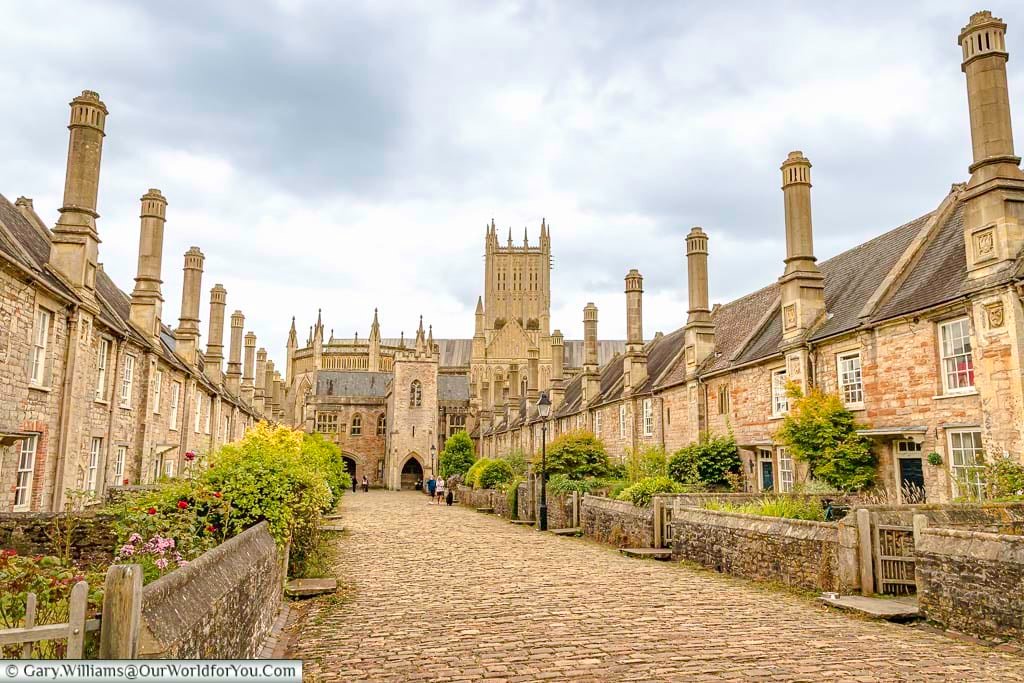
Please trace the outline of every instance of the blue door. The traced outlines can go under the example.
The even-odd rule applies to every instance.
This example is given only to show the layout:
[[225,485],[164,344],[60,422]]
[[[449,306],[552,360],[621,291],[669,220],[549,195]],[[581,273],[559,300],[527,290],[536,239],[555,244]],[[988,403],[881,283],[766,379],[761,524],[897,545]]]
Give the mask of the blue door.
[[773,464],[771,460],[760,460],[761,472],[761,488],[765,491],[773,491],[774,487]]

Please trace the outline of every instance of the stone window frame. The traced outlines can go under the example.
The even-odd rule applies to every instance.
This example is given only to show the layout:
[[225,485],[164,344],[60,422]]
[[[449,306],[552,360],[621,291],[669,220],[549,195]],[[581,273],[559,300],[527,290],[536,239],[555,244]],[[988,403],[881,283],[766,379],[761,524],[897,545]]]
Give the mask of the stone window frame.
[[387,419],[385,413],[381,413],[377,418],[376,435],[379,436],[386,436],[386,425]]
[[[982,433],[980,428],[960,428],[946,430],[946,441],[949,451],[948,464],[954,498],[962,495],[962,487],[967,486],[973,489],[973,499],[982,499],[984,495],[985,482],[984,477],[984,461],[985,451],[982,439]],[[971,435],[971,441],[969,445],[963,440],[965,435]],[[972,462],[967,462],[965,457],[969,453]]]
[[773,369],[770,371],[770,405],[772,418],[781,418],[789,412],[789,400],[786,391],[786,378],[788,374],[787,369],[785,366]]
[[213,397],[207,397],[207,410],[205,415],[204,426],[204,435],[211,435],[211,430],[213,401]]
[[644,398],[641,403],[642,409],[642,419],[643,435],[649,437],[654,435],[654,425],[653,402],[651,398]]
[[171,386],[171,400],[169,414],[169,430],[177,431],[177,421],[182,387],[182,383],[178,381],[172,381]]
[[128,447],[125,445],[118,445],[117,448],[114,467],[115,485],[120,484],[123,477],[125,463],[127,459],[127,451]]
[[198,386],[195,393],[195,403],[194,428],[194,433],[199,434],[201,433],[202,421],[202,396],[198,391]]
[[119,400],[119,408],[130,409],[134,385],[134,378],[136,361],[137,359],[135,355],[126,353],[123,360],[123,367]]
[[[857,349],[836,353],[836,372],[838,392],[844,404],[849,409],[854,410],[865,409],[865,397],[863,377],[863,361],[861,351]],[[850,371],[856,374],[856,381],[847,382],[843,362],[856,358],[856,368]],[[859,397],[859,400],[850,400]]]
[[[938,322],[937,326],[939,365],[939,372],[941,376],[943,395],[976,394],[975,373],[973,362],[973,349],[970,336],[971,332],[969,319],[966,315]],[[960,335],[951,339],[948,349],[945,336],[947,330],[952,330],[954,325],[960,328]],[[961,380],[957,378],[957,386],[950,386],[950,374],[958,377],[963,374],[967,384],[959,384]],[[962,343],[959,349],[954,345],[958,342]],[[965,363],[964,367],[960,368],[960,363]],[[953,365],[947,365],[952,361]]]
[[160,406],[162,399],[163,369],[157,368],[154,372],[153,401],[153,414],[160,414]]
[[625,404],[621,404],[619,407],[619,437],[624,439],[627,435],[627,409]]
[[362,417],[360,413],[354,413],[349,425],[349,435],[354,437],[355,436],[362,436]]
[[729,413],[730,405],[729,383],[723,383],[718,386],[717,395],[717,411],[718,415],[726,415]]
[[315,431],[319,433],[330,434],[337,434],[340,421],[338,413],[332,412],[318,412],[316,418],[315,427]]
[[34,434],[21,441],[15,479],[13,511],[26,511],[31,509],[32,497],[32,491],[40,434]]
[[107,403],[108,370],[113,344],[113,340],[105,336],[100,336],[99,341],[97,359],[97,380],[95,390],[95,401],[103,403]]
[[97,493],[99,481],[98,479],[99,461],[102,454],[103,438],[95,436],[91,438],[88,466],[86,471],[87,475],[85,490],[91,493]]
[[593,423],[593,427],[595,435],[600,439],[602,416],[602,409],[598,409],[594,411]]
[[461,432],[466,431],[466,413],[453,413],[448,415],[448,435],[448,439],[455,434]]
[[416,408],[422,406],[422,383],[417,379],[412,381],[410,388],[410,407]]
[[795,460],[787,447],[781,446],[776,448],[776,454],[778,465],[778,478],[777,487],[779,492],[784,493],[792,493],[795,483]]
[[54,326],[55,312],[41,305],[36,305],[33,325],[32,348],[29,365],[29,374],[30,386],[38,388],[49,388],[51,381],[50,373],[51,369],[50,349]]

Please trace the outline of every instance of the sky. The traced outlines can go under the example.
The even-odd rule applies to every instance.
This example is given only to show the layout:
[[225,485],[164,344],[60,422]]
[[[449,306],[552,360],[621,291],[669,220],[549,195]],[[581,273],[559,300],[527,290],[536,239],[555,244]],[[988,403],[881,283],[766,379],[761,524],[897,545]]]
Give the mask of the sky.
[[[502,236],[537,238],[542,217],[552,233],[552,324],[570,338],[582,338],[582,307],[591,300],[599,306],[601,338],[625,338],[624,274],[633,267],[645,275],[644,336],[679,328],[686,318],[685,234],[697,224],[710,235],[710,297],[721,304],[772,282],[782,273],[785,249],[780,164],[790,150],[801,149],[812,163],[815,252],[820,261],[935,209],[954,182],[965,181],[970,160],[969,122],[957,35],[978,5],[960,2],[807,2],[411,1],[64,2],[0,0],[0,122],[0,194],[30,197],[46,223],[55,223],[63,192],[70,99],[84,89],[97,90],[109,109],[99,195],[100,261],[123,290],[131,291],[137,263],[139,196],[155,186],[169,199],[163,261],[164,322],[177,326],[184,251],[196,244],[206,255],[201,316],[205,338],[210,287],[220,282],[228,289],[228,312],[239,308],[271,358],[281,363],[291,317],[296,315],[301,345],[321,307],[326,328],[338,337],[365,336],[377,306],[384,336],[413,335],[420,314],[438,337],[471,337],[477,296],[482,293],[485,225],[494,219]],[[1024,54],[1024,12],[1007,3],[990,8],[1009,23],[1007,42],[1012,58]],[[1024,69],[1009,61],[1011,95],[1024,93]],[[1024,107],[1012,109],[1019,131]]]

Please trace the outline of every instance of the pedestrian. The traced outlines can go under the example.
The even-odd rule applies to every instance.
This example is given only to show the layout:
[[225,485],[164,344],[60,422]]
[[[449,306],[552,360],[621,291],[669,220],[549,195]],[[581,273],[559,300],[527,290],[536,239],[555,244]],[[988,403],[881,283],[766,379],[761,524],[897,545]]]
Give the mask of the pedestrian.
[[362,488],[364,493],[369,491],[368,490],[369,484],[367,477],[364,475],[362,479]]
[[418,491],[422,491],[423,489],[423,483],[422,478],[418,478],[415,483],[415,490]]
[[350,473],[351,484],[352,488],[352,492],[355,493],[357,490],[357,480],[354,473]]
[[431,497],[432,501],[436,491],[437,482],[432,474],[427,483],[427,487],[428,495]]
[[446,494],[446,498],[445,498],[447,506],[452,506],[454,498],[453,494],[453,490],[449,488]]
[[438,478],[436,488],[436,492],[437,498],[436,503],[440,505],[445,495],[445,480],[442,478]]

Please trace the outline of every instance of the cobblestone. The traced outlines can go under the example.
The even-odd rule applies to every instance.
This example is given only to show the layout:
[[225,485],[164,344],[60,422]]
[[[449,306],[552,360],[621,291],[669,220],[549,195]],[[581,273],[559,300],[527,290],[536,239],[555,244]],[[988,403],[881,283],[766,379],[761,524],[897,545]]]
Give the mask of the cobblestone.
[[826,610],[799,596],[716,574],[663,563],[626,559],[610,548],[580,539],[555,537],[464,508],[431,506],[419,494],[375,492],[345,496],[343,510],[348,531],[338,538],[336,569],[344,593],[314,601],[294,625],[288,655],[304,659],[308,681],[823,681],[1024,681],[1024,656],[952,639],[925,629],[867,621]]

